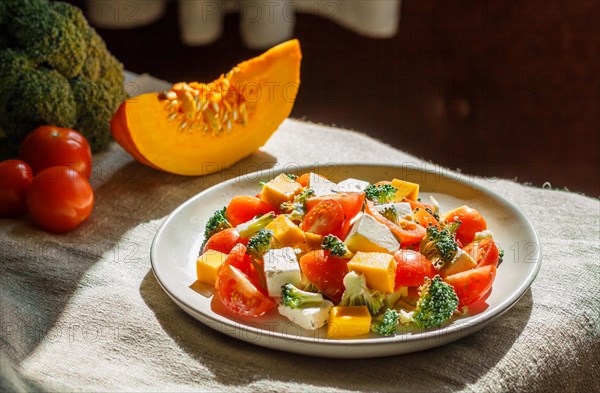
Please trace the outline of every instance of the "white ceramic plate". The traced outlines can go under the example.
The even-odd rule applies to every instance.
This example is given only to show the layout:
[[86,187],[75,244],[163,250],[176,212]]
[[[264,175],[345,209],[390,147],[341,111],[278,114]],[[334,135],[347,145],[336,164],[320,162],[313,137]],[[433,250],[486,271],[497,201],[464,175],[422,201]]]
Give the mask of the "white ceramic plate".
[[212,213],[225,205],[234,195],[255,195],[259,187],[259,181],[273,179],[280,171],[269,170],[244,176],[224,182],[196,195],[174,210],[158,230],[151,247],[151,262],[154,273],[161,286],[176,304],[192,316],[217,331],[251,343],[284,351],[325,357],[348,358],[364,358],[402,354],[436,347],[461,338],[480,329],[505,312],[518,301],[532,283],[540,267],[541,261],[540,243],[532,225],[519,209],[496,194],[461,177],[409,167],[360,164],[344,164],[318,168],[295,168],[297,173],[317,171],[335,182],[351,177],[373,182],[385,179],[398,178],[420,183],[422,200],[428,200],[428,195],[435,195],[441,205],[443,211],[466,204],[479,210],[487,220],[488,226],[495,234],[495,239],[506,251],[504,262],[499,266],[490,296],[475,307],[479,312],[468,317],[457,319],[443,328],[424,331],[401,331],[393,337],[384,337],[373,334],[354,339],[334,340],[325,338],[325,328],[315,331],[306,331],[281,316],[274,310],[259,318],[242,318],[229,313],[207,286],[196,283],[195,261],[201,244],[204,225]]

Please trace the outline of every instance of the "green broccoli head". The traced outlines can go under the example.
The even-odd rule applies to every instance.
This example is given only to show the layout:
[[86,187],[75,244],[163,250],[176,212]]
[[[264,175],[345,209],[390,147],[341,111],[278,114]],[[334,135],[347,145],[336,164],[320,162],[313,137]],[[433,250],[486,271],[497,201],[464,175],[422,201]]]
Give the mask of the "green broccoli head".
[[332,256],[342,257],[349,256],[350,252],[345,244],[337,237],[333,235],[327,235],[323,238],[322,245],[323,250],[329,250]]
[[366,198],[372,201],[377,204],[385,204],[394,201],[395,195],[397,188],[389,184],[377,185],[371,184],[365,188],[365,194]]
[[246,252],[248,254],[255,259],[262,259],[264,255],[269,249],[273,240],[273,231],[264,228],[261,229],[254,235],[249,239]]
[[398,211],[394,205],[388,205],[381,213],[385,218],[394,223],[398,222],[400,217],[399,216]]
[[440,326],[450,319],[453,314],[457,309],[458,305],[458,298],[452,286],[444,282],[438,274],[432,279],[427,279],[420,289],[420,297],[413,315],[413,320],[415,324],[421,328],[427,329]]
[[324,299],[321,293],[316,293],[304,291],[299,289],[292,284],[287,282],[282,288],[282,304],[288,307],[297,308],[317,305],[322,303]]
[[9,146],[16,147],[28,133],[39,125],[52,125],[76,129],[88,139],[94,152],[106,148],[110,140],[109,122],[118,106],[126,96],[123,87],[123,67],[108,51],[102,40],[88,24],[80,10],[66,3],[43,0],[4,1],[0,13],[0,114],[11,113],[7,116],[0,116],[0,138],[4,137]]
[[304,191],[296,196],[292,202],[285,202],[280,205],[280,210],[287,215],[288,218],[293,221],[301,221],[306,214],[306,200],[314,195],[314,190],[309,188]]
[[458,247],[455,237],[456,231],[460,225],[460,220],[452,223],[443,229],[439,229],[435,226],[431,226],[427,228],[426,236],[424,238],[421,242],[421,253],[427,257],[434,265],[437,269],[441,269],[443,265],[450,262],[456,254]]
[[374,332],[384,336],[390,336],[395,334],[396,329],[399,324],[399,314],[396,310],[392,309],[387,309],[384,314],[374,319],[371,325],[371,330]]
[[210,237],[219,232],[228,228],[231,228],[232,226],[226,217],[226,207],[224,207],[216,211],[213,214],[208,220],[205,226],[204,235],[204,242],[201,248],[202,250]]
[[384,303],[384,295],[380,292],[369,289],[366,284],[366,280],[364,276],[352,271],[345,275],[343,282],[345,289],[339,306],[358,306],[365,305],[369,308],[370,313],[374,315],[378,313]]

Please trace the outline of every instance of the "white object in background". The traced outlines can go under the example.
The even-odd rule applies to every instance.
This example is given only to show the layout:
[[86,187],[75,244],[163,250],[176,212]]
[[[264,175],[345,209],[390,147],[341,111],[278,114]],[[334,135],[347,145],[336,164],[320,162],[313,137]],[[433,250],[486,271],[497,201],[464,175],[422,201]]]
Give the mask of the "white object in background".
[[[243,41],[250,48],[263,49],[284,41],[292,37],[296,13],[312,14],[330,19],[355,32],[373,38],[388,38],[394,36],[397,31],[401,4],[401,0],[210,0],[179,0],[179,18],[182,41],[188,45],[206,45],[215,41],[221,36],[223,19],[225,13],[240,12],[240,29]],[[106,28],[132,28],[148,24],[158,19],[164,11],[167,0],[86,0],[88,18],[94,26]]]

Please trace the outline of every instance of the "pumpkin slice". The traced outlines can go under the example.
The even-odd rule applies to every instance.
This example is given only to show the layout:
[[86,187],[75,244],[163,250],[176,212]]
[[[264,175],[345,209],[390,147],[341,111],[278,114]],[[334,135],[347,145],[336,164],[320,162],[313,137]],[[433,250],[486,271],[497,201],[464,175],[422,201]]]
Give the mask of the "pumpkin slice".
[[207,84],[195,82],[174,84],[168,92],[144,94],[122,103],[111,121],[111,127],[114,139],[129,153],[143,164],[168,172],[184,175],[203,175],[222,170],[254,152],[263,145],[291,112],[300,81],[300,47],[297,40],[291,40],[272,48],[259,56],[239,64],[228,73]]

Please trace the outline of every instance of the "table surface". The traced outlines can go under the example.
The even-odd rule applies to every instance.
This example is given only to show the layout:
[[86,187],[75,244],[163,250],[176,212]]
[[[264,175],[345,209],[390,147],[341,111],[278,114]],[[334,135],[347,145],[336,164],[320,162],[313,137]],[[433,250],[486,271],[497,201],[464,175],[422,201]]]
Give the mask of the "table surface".
[[[54,235],[40,231],[27,220],[0,220],[1,257],[0,262],[0,386],[2,390],[115,391],[333,391],[366,390],[409,391],[505,391],[518,389],[536,391],[585,391],[599,378],[600,294],[600,201],[564,191],[533,188],[505,180],[472,178],[515,204],[530,218],[540,237],[543,254],[541,270],[531,288],[509,312],[477,333],[443,347],[396,357],[362,360],[335,360],[307,357],[266,349],[219,334],[184,313],[165,294],[150,271],[149,252],[154,234],[165,217],[182,202],[214,184],[255,170],[281,166],[291,162],[305,164],[332,162],[331,146],[336,146],[335,162],[403,163],[436,169],[436,165],[422,161],[361,134],[288,119],[261,150],[222,172],[202,177],[183,177],[157,172],[136,162],[117,145],[94,157],[93,185],[97,202],[89,221],[68,235]],[[509,245],[504,263],[512,263],[509,254],[525,245]]]

